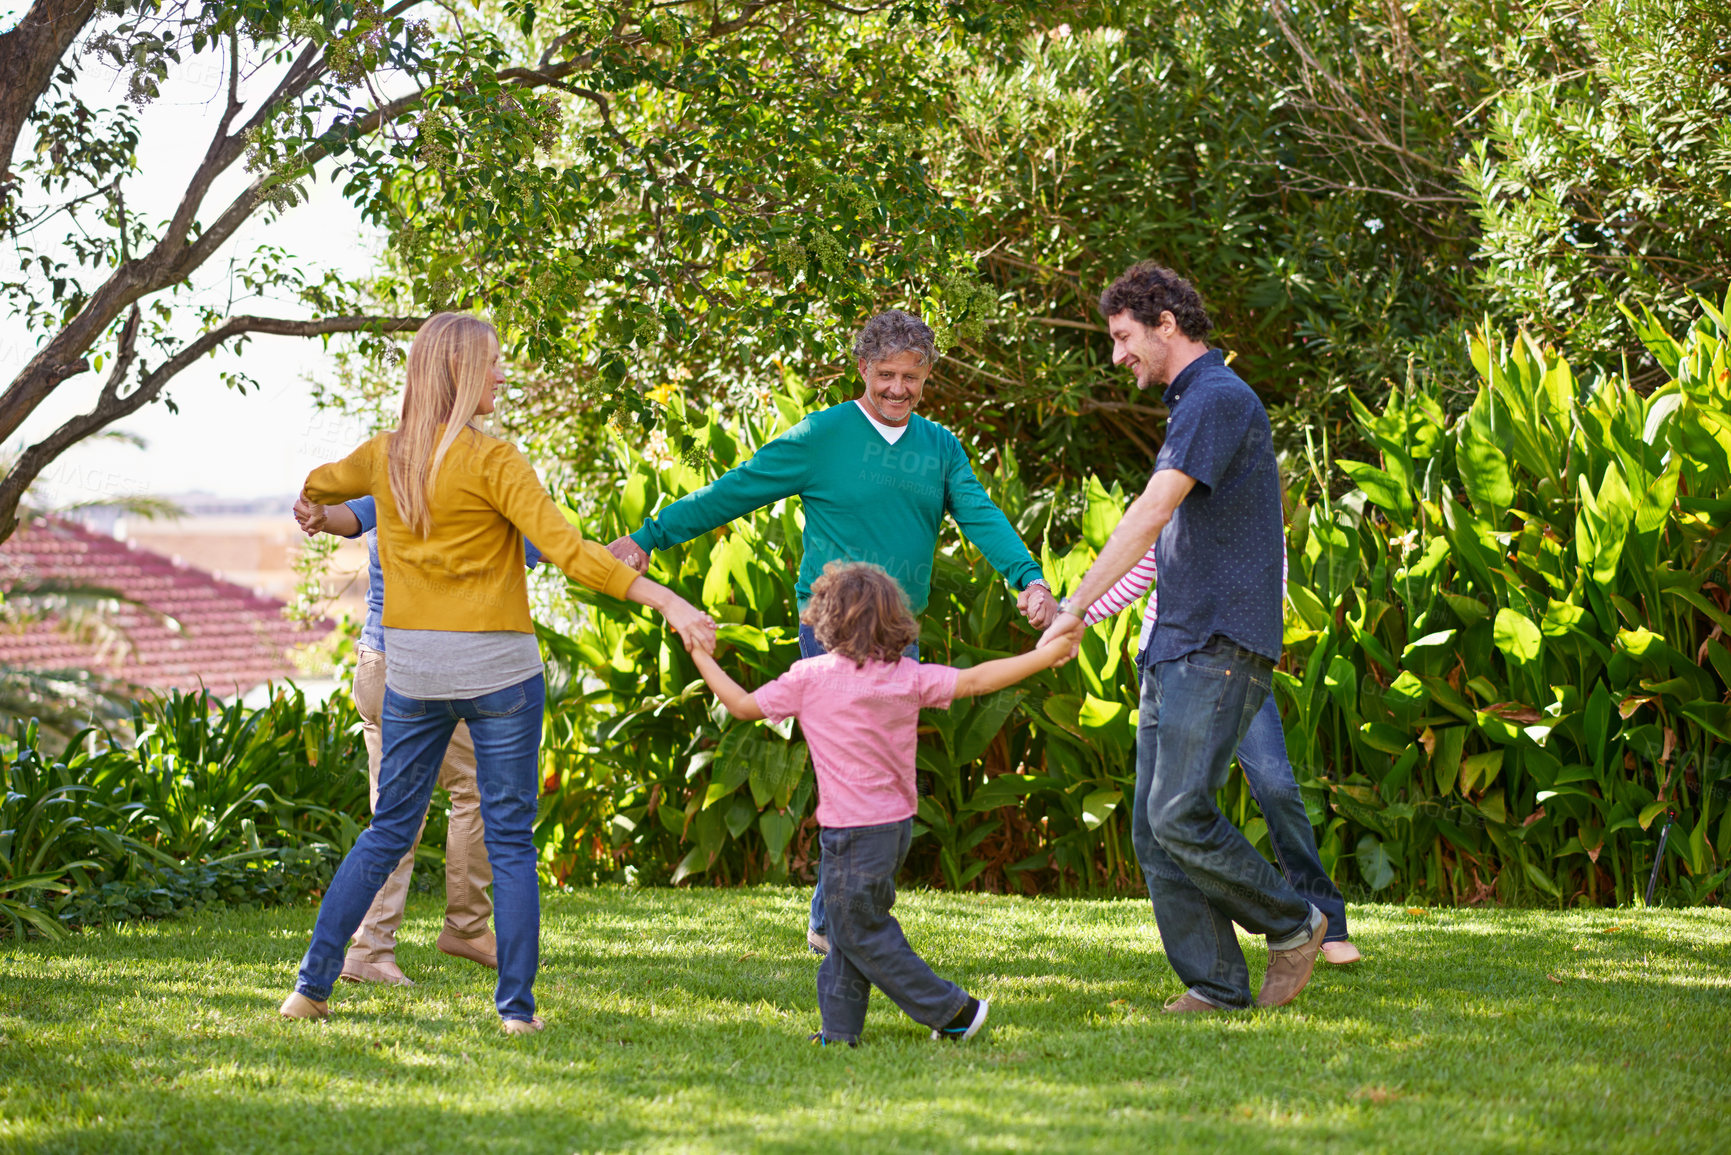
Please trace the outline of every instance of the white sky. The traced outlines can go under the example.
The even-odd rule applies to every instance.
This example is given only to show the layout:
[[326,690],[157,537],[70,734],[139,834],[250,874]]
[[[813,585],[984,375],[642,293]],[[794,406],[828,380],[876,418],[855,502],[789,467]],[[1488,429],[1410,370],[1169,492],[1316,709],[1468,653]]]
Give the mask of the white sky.
[[[72,448],[44,473],[42,488],[54,502],[93,500],[120,493],[168,494],[201,491],[231,498],[296,493],[309,468],[348,452],[365,431],[319,414],[310,401],[309,375],[329,380],[331,363],[317,340],[254,336],[239,358],[225,352],[201,361],[180,374],[166,390],[181,410],[176,416],[158,401],[117,425],[149,442],[145,451],[115,443],[88,443]],[[224,95],[220,59],[207,55],[184,62],[142,114],[138,174],[125,185],[128,208],[156,222],[167,218],[209,143]],[[304,268],[333,267],[350,276],[367,272],[380,243],[332,184],[320,181],[310,199],[268,226],[257,216],[195,277],[205,301],[224,302],[227,259],[264,241],[279,246],[300,257]],[[66,417],[89,407],[105,374],[91,372],[69,380],[23,427],[25,443],[36,441]],[[14,318],[0,317],[0,387],[22,368],[40,340]],[[93,67],[80,91],[88,103],[113,104],[125,96],[125,80]],[[248,177],[237,164],[206,200],[200,219],[212,221]],[[227,388],[219,374],[241,362],[262,388],[242,396]],[[310,315],[299,305],[254,300],[235,310],[296,318]],[[9,26],[19,5],[0,2],[0,29]],[[269,77],[259,77],[242,92],[262,97]]]

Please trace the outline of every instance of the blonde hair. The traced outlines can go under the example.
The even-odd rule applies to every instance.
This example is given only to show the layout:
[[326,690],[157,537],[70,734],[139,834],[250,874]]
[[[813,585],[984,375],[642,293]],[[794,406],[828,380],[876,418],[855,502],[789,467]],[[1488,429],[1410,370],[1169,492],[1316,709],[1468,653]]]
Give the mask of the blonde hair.
[[425,539],[433,528],[430,493],[447,452],[464,428],[479,428],[478,409],[487,391],[500,344],[495,327],[473,315],[445,312],[434,315],[417,331],[408,357],[407,378],[399,427],[389,437],[389,484],[398,515],[409,528]]
[[812,585],[811,595],[801,619],[813,632],[826,651],[844,656],[862,667],[867,661],[896,662],[918,638],[919,628],[901,586],[882,568],[871,563],[831,561]]

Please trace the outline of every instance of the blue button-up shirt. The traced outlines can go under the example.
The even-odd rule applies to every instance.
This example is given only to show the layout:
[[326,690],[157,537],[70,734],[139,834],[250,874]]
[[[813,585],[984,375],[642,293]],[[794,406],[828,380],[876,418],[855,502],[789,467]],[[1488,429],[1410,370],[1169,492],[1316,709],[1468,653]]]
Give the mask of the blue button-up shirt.
[[[384,587],[379,555],[375,498],[368,496],[345,502],[346,506],[355,515],[367,542],[369,554],[368,583],[366,599],[366,613],[359,642],[366,647],[382,653],[385,649],[384,629],[382,622]],[[525,539],[525,566],[533,569],[543,557],[535,546]]]
[[1171,661],[1205,646],[1214,635],[1224,635],[1241,646],[1277,662],[1281,653],[1283,522],[1279,478],[1267,413],[1258,396],[1226,364],[1220,351],[1210,351],[1182,370],[1163,395],[1170,412],[1167,433],[1154,469],[1177,469],[1197,481],[1157,540],[1156,554],[1159,588],[1159,615],[1149,646],[1149,662]]

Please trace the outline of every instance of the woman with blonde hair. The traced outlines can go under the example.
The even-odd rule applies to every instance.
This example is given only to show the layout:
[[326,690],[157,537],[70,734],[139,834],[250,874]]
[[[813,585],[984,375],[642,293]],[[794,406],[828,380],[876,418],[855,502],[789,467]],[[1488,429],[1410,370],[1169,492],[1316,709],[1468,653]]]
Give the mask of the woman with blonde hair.
[[539,901],[532,831],[540,784],[537,767],[545,691],[541,659],[529,612],[523,562],[525,535],[571,578],[595,590],[658,609],[689,648],[713,649],[714,621],[681,598],[618,561],[567,523],[518,449],[478,428],[503,381],[498,334],[489,323],[465,314],[440,313],[419,330],[410,351],[400,425],[373,438],[343,460],[314,469],[302,490],[305,501],[327,505],[368,495],[374,497],[385,593],[383,620],[389,653],[382,720],[382,762],[374,820],[342,862],[326,894],[294,989],[280,1009],[285,1018],[322,1018],[343,964],[344,949],[380,888],[416,837],[455,725],[466,721],[474,745],[485,843],[493,869],[498,971],[496,1005],[507,1033],[540,1030],[531,987],[538,967]]

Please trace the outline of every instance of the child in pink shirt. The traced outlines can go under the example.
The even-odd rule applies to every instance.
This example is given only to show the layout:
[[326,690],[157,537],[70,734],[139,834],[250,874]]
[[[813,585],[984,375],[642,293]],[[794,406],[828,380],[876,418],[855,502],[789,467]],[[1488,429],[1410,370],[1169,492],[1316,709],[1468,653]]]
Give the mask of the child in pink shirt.
[[814,585],[802,618],[829,653],[796,662],[785,675],[748,694],[707,653],[692,651],[701,674],[733,716],[742,720],[799,718],[818,777],[825,908],[831,946],[817,977],[822,1030],[811,1041],[858,1043],[873,985],[938,1038],[971,1039],[985,1023],[989,1004],[936,975],[914,951],[890,911],[895,901],[895,879],[908,852],[917,800],[914,776],[919,709],[948,707],[953,699],[992,692],[1072,657],[1069,641],[966,669],[922,663],[902,655],[919,630],[899,585],[880,567],[863,563],[831,563]]

